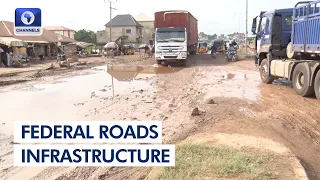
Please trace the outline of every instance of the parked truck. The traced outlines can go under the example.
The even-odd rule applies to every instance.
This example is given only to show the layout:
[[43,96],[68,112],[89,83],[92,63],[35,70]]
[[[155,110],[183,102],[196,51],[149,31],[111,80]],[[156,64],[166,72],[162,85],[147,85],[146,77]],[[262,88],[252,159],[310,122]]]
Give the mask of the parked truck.
[[257,65],[259,66],[261,80],[265,83],[270,84],[277,78],[286,78],[291,81],[296,92],[298,94],[304,97],[316,95],[317,99],[320,99],[320,35],[319,31],[320,25],[320,0],[315,1],[306,1],[297,3],[293,8],[276,10],[267,12],[263,12],[257,17],[253,19],[252,31],[256,36]]
[[190,12],[186,11],[178,11],[166,11],[156,12],[155,15],[154,28],[155,26],[155,57],[158,64],[162,64],[169,60],[180,61],[181,64],[185,66],[187,62],[187,58],[188,54],[196,54],[197,50],[198,40],[198,27],[197,20]]

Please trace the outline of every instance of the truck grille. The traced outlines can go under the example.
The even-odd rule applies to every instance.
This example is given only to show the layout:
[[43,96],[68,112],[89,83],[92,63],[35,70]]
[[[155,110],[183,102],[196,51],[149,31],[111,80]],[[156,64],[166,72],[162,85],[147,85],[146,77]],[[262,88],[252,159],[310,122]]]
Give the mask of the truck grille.
[[164,56],[164,58],[173,58],[174,59],[178,57],[176,56]]

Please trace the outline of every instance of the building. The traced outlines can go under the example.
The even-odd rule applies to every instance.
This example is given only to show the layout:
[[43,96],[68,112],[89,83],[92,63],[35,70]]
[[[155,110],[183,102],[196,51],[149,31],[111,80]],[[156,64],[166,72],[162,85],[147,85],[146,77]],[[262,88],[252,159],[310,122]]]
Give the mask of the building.
[[137,15],[135,19],[139,22],[138,23],[142,25],[142,43],[144,43],[148,44],[150,40],[153,40],[154,28],[154,20],[151,18],[142,13],[138,15]]
[[[0,21],[0,46],[4,46],[6,49],[11,48],[15,55],[24,54],[30,57],[38,58],[39,56],[50,57],[55,54],[59,51],[59,45],[67,44],[68,43],[75,42],[75,40],[62,35],[60,37],[55,33],[45,29],[43,29],[43,33],[39,36],[16,36],[14,33],[14,23],[9,21]],[[19,42],[23,42],[27,46],[21,46]]]
[[112,20],[105,25],[105,30],[103,31],[98,31],[97,38],[98,43],[103,43],[103,41],[107,40],[108,41],[104,43],[110,42],[110,26],[111,28],[111,33],[112,31],[111,40],[113,42],[121,40],[122,40],[122,42],[137,44],[141,43],[142,39],[142,25],[136,21],[134,17],[133,17],[129,14],[125,14],[123,15],[119,15],[115,16]]
[[107,36],[106,30],[99,30],[101,31],[97,31],[96,38],[97,36],[97,44],[101,45],[105,45],[108,41],[109,43],[109,36]]
[[67,28],[63,26],[45,26],[44,29],[47,29],[45,30],[56,32],[54,33],[59,34],[69,38],[74,39],[75,32],[76,31],[69,28]]

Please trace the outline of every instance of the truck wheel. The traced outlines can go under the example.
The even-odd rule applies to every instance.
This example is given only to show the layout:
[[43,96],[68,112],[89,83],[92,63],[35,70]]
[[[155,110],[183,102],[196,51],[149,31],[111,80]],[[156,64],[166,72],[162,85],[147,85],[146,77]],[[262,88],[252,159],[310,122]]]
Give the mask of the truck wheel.
[[260,76],[263,83],[270,84],[274,81],[274,78],[269,76],[269,72],[268,61],[267,59],[264,59],[261,63],[259,70],[260,72]]
[[316,76],[314,80],[314,89],[316,97],[316,98],[320,100],[320,70],[319,70],[316,75]]
[[304,97],[306,97],[310,96],[314,94],[314,87],[308,85],[308,75],[306,67],[302,64],[298,64],[295,68],[293,74],[293,81],[292,81],[294,89],[295,89],[296,93]]
[[182,66],[186,66],[187,64],[187,60],[185,58],[184,60],[180,60],[180,65]]
[[157,64],[161,64],[161,60],[157,60]]

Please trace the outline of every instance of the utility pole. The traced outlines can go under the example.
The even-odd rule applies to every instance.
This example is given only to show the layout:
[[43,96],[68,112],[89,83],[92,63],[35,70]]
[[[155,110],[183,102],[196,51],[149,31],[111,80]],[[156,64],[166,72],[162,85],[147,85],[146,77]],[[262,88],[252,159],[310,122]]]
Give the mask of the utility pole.
[[240,17],[238,15],[238,30],[239,34],[241,30],[240,28],[241,20],[240,22]]
[[247,49],[248,43],[248,39],[247,41],[248,35],[248,0],[246,0],[246,28],[245,32],[246,30],[245,35],[245,52],[246,56],[248,53]]
[[[112,5],[113,1],[109,0],[107,0],[109,3],[110,17],[110,22],[109,20],[110,24],[109,23],[110,27],[110,31],[109,34],[110,32],[109,37],[109,42],[112,42],[112,10],[118,10],[112,7]],[[103,1],[106,3],[106,0]],[[117,0],[114,1],[116,2]]]

